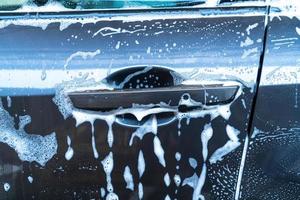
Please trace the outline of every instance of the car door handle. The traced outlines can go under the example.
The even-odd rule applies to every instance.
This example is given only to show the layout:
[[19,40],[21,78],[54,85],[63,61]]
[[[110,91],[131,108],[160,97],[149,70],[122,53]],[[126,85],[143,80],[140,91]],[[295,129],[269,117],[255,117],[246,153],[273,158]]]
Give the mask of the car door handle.
[[[208,85],[198,84],[196,80],[193,84],[186,83],[181,75],[169,69],[155,66],[142,66],[122,69],[108,76],[108,77],[102,81],[113,89],[110,90],[76,91],[68,93],[69,97],[75,108],[83,110],[111,113],[119,113],[116,117],[116,121],[121,124],[128,126],[140,126],[148,119],[155,115],[158,125],[168,124],[175,119],[178,112],[182,113],[194,110],[209,109],[205,106],[224,105],[233,101],[239,89],[239,84],[232,83],[232,85],[224,84],[220,82]],[[136,108],[149,111],[147,115],[140,119],[126,111],[133,110]],[[121,108],[125,112],[119,112]]]
[[[177,106],[181,106],[182,112],[186,109],[203,105],[222,105],[227,104],[234,100],[236,94],[239,88],[238,85],[229,86],[217,85],[211,85],[207,86],[199,85],[180,85],[178,86],[144,89],[121,89],[113,90],[91,91],[72,92],[68,94],[75,108],[87,110],[104,111],[108,111],[120,108],[131,108],[133,104],[144,105],[153,105],[164,104],[172,107]],[[199,104],[187,105],[181,105],[182,99],[190,99]]]

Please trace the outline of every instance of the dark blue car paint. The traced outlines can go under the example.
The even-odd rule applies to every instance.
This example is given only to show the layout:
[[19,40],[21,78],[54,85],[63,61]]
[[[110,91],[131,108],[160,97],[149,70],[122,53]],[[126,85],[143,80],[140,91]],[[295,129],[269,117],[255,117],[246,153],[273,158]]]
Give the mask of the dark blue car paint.
[[[68,56],[77,51],[94,51],[100,47],[102,59],[75,60],[69,70],[87,68],[91,70],[110,66],[112,57],[117,60],[111,67],[116,69],[132,65],[163,65],[178,71],[188,67],[213,69],[217,66],[232,68],[239,66],[252,66],[256,71],[251,79],[260,81],[256,91],[246,86],[244,93],[232,104],[231,115],[228,121],[220,117],[212,120],[208,116],[188,122],[182,121],[181,136],[177,136],[178,121],[159,128],[159,136],[166,151],[167,168],[161,167],[153,154],[152,136],[148,135],[143,141],[136,141],[133,147],[128,147],[128,141],[134,129],[115,124],[113,127],[117,144],[113,148],[118,163],[115,167],[113,175],[114,188],[120,199],[138,199],[136,187],[134,192],[127,190],[122,176],[124,167],[129,164],[134,170],[139,149],[143,149],[148,168],[142,180],[144,187],[144,199],[164,199],[167,194],[173,199],[191,199],[193,191],[189,186],[177,187],[173,181],[169,187],[164,186],[163,175],[168,172],[171,178],[177,173],[184,179],[196,173],[199,177],[203,160],[201,153],[202,148],[200,135],[205,124],[211,123],[214,130],[214,135],[209,146],[209,156],[227,141],[225,127],[228,123],[239,130],[241,145],[224,159],[216,164],[208,164],[207,178],[202,193],[206,199],[298,199],[300,195],[299,176],[299,163],[297,155],[299,139],[299,128],[298,83],[286,85],[271,84],[266,75],[268,67],[296,66],[299,53],[299,41],[295,42],[291,48],[273,49],[272,37],[299,37],[295,29],[299,23],[299,19],[283,17],[271,19],[268,24],[268,32],[264,31],[267,8],[256,8],[262,12],[260,16],[244,16],[228,17],[189,19],[179,19],[188,22],[177,28],[188,33],[165,33],[156,35],[159,29],[147,30],[140,35],[127,33],[87,40],[87,29],[94,33],[101,27],[109,26],[115,28],[121,27],[126,30],[135,22],[99,22],[95,24],[74,24],[59,32],[59,24],[55,23],[49,25],[45,31],[35,27],[9,26],[0,30],[1,39],[1,62],[3,69],[37,69],[41,68],[62,69]],[[58,153],[43,167],[35,163],[21,162],[15,152],[4,143],[0,143],[0,152],[6,152],[1,159],[2,170],[1,183],[12,183],[9,192],[0,191],[1,197],[13,199],[28,199],[32,198],[45,199],[74,199],[101,198],[100,188],[105,186],[105,175],[100,167],[100,160],[94,159],[91,147],[90,124],[85,123],[76,128],[75,121],[71,116],[65,121],[52,100],[54,88],[48,88],[45,96],[42,89],[31,90],[19,87],[15,90],[4,88],[0,91],[2,96],[11,95],[12,107],[6,97],[2,97],[3,106],[14,118],[17,129],[18,116],[30,115],[33,121],[24,128],[29,133],[49,133],[56,132],[58,143]],[[259,51],[252,56],[241,59],[244,51],[240,46],[242,39],[238,38],[237,31],[243,31],[257,22],[259,27],[251,34],[251,39],[263,41],[254,44],[253,48],[257,47]],[[101,161],[110,151],[106,141],[106,124],[100,120],[95,123],[97,143],[101,148],[99,152]],[[169,41],[183,47],[164,54],[156,54],[150,55],[146,53],[149,45],[157,52],[166,47],[162,41]],[[66,162],[63,157],[67,147],[66,136],[71,134],[75,152],[74,159]],[[126,41],[131,44],[140,36],[139,45],[115,49],[118,41]],[[217,25],[225,21],[235,22],[216,29],[200,29],[210,24]],[[84,39],[62,44],[71,34],[81,35]],[[196,169],[192,168],[187,160],[192,156],[200,163]],[[242,157],[245,152],[244,144],[247,151],[244,171],[241,171]],[[137,169],[132,171],[135,185],[139,182]],[[174,156],[177,151],[182,152],[182,160],[178,163]],[[128,56],[140,53],[141,58],[128,60]],[[237,78],[243,81],[248,72],[241,72]],[[263,48],[264,33],[267,33],[265,44],[265,55],[261,55]],[[140,23],[149,27],[156,22],[144,21]],[[207,9],[191,9],[190,12],[202,12]],[[163,24],[171,24],[175,20],[163,20]],[[32,184],[27,179],[29,175],[35,178]],[[239,13],[239,9],[228,8],[233,13]],[[253,97],[257,97],[255,107],[252,107]],[[234,79],[230,76],[224,76],[226,81]],[[189,63],[185,61],[196,57],[194,62]],[[198,41],[203,34],[207,39]],[[287,23],[291,29],[282,28]],[[172,62],[175,58],[183,58],[178,61]],[[25,96],[29,92],[34,95]],[[175,168],[179,164],[180,170]],[[241,185],[238,184],[241,176]],[[243,99],[246,105],[244,109]],[[227,31],[233,29],[232,33]]]

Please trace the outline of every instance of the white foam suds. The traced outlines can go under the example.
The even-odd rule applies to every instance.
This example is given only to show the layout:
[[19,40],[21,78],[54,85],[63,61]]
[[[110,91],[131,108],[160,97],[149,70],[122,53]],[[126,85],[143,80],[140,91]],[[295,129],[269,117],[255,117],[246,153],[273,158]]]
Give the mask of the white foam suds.
[[167,194],[164,200],[171,200],[170,196],[168,195]]
[[68,148],[66,154],[65,152],[65,156],[66,160],[70,160],[73,156],[74,152],[72,147],[71,146],[71,140],[69,136],[67,136],[67,140]]
[[191,187],[195,190],[198,183],[199,178],[195,172],[191,177],[185,178],[182,183],[182,187],[183,186],[187,185]]
[[108,36],[116,34],[121,33],[121,28],[120,28],[104,27],[98,30],[98,31],[93,34],[93,37],[97,36],[99,33],[103,36]]
[[[65,109],[69,107],[72,111],[71,110],[72,115],[76,120],[76,126],[77,126],[85,122],[89,122],[91,124],[92,128],[92,145],[95,159],[96,158],[98,157],[98,153],[96,149],[95,139],[94,132],[94,124],[95,120],[105,120],[108,126],[107,142],[111,148],[113,145],[114,139],[112,127],[114,122],[115,122],[115,116],[122,113],[124,110],[120,110],[114,111],[117,113],[111,113],[113,114],[108,113],[96,112],[90,112],[72,108],[72,106],[68,106],[69,102],[67,101],[59,105],[63,105],[67,104],[67,106],[60,106],[58,107],[62,107],[62,114],[67,113],[64,115],[68,116],[69,109],[68,108],[66,112]],[[53,101],[55,102],[61,98],[57,98]],[[134,113],[134,108],[133,111]]]
[[212,138],[213,134],[213,130],[211,126],[211,124],[206,124],[204,127],[204,128],[201,134],[202,150],[202,154],[204,162],[207,160],[208,152],[208,143],[211,138]]
[[[177,110],[174,108],[155,108],[143,107],[137,108],[139,107],[132,107],[134,108],[123,109],[119,109],[109,112],[107,112],[85,111],[73,108],[72,115],[76,120],[76,126],[77,126],[85,122],[89,122],[93,125],[94,121],[97,120],[105,120],[108,126],[108,136],[107,138],[109,146],[112,147],[113,143],[113,135],[112,126],[115,121],[115,116],[129,113],[132,114],[140,121],[145,117],[153,114],[165,112],[174,112]],[[62,106],[63,112],[65,112],[64,110],[69,107],[73,107],[71,106]],[[152,129],[153,132],[156,129]]]
[[144,196],[143,191],[143,186],[141,182],[138,184],[138,196],[140,200],[143,199],[143,194]]
[[116,50],[117,48],[117,51],[120,47],[121,43],[122,42],[118,41],[115,47]]
[[24,126],[30,122],[30,116],[24,116],[20,117],[19,129],[14,128],[14,120],[9,114],[3,107],[1,101],[0,102],[0,141],[6,144],[15,150],[20,160],[25,161],[31,162],[35,161],[43,166],[57,153],[57,146],[58,148],[55,132],[45,136],[33,134],[27,134],[24,129]]
[[254,128],[253,132],[251,136],[252,139],[256,137],[256,136],[262,132],[263,131],[261,131],[255,127]]
[[106,193],[105,189],[101,187],[100,190],[100,194],[103,199]]
[[[140,180],[143,175],[145,170],[145,160],[143,154],[143,153],[140,149],[138,157],[138,168],[139,178]],[[143,186],[141,182],[139,182],[138,185],[138,193],[139,199],[142,199],[143,197]]]
[[143,154],[143,153],[140,149],[138,157],[138,167],[139,177],[141,178],[145,170],[145,162]]
[[197,165],[198,165],[196,160],[193,158],[189,158],[189,163],[192,168],[196,169]]
[[254,41],[252,40],[248,37],[246,37],[245,41],[241,41],[240,46],[241,47],[246,47],[251,45],[254,44]]
[[[202,149],[203,163],[202,169],[199,179],[195,173],[192,177],[191,177],[188,179],[186,179],[186,184],[189,184],[194,189],[193,194],[193,200],[203,199],[204,200],[204,196],[201,193],[203,187],[206,179],[206,164],[208,153],[208,143],[211,138],[212,138],[213,134],[213,130],[211,126],[211,124],[206,124],[201,134]],[[197,181],[194,179],[198,178],[198,180]]]
[[227,135],[230,140],[226,142],[226,144],[222,147],[218,148],[212,155],[209,160],[211,164],[215,163],[218,161],[224,160],[223,159],[223,157],[237,148],[241,144],[239,141],[238,134],[239,136],[240,131],[239,131],[231,126],[229,125],[227,125],[226,128]]
[[28,176],[27,178],[29,183],[32,183],[33,181],[33,177],[32,176]]
[[[217,108],[219,115],[221,115],[224,119],[228,120],[231,115],[230,106],[232,105],[230,104],[227,105],[219,106]],[[213,116],[212,118],[214,118]]]
[[173,178],[174,182],[177,187],[179,187],[181,183],[181,179],[180,175],[176,174],[175,174]]
[[10,184],[8,183],[4,183],[4,187],[3,185],[5,192],[6,190],[6,192],[10,190]]
[[[71,114],[76,120],[76,124],[77,126],[85,122],[93,122],[97,119],[106,121],[111,129],[110,124],[115,117],[116,115],[130,114],[134,115],[137,120],[140,121],[147,116],[148,116],[159,113],[169,112],[173,112],[173,113],[178,111],[177,108],[173,107],[164,107],[164,105],[161,105],[161,107],[157,107],[151,108],[155,105],[149,104],[151,105],[135,105],[134,104],[132,108],[127,108],[114,110],[109,112],[85,111],[85,110],[76,109],[72,108],[72,105],[67,105],[67,109],[69,107],[72,109]],[[68,102],[64,102],[64,104],[68,104]],[[62,112],[68,112],[66,111],[62,110],[64,111]]]
[[251,55],[254,55],[258,53],[258,48],[256,47],[254,48],[252,48],[244,50],[242,55],[241,58],[244,59]]
[[101,162],[102,165],[105,173],[106,175],[107,189],[108,193],[106,199],[109,200],[114,200],[118,199],[118,197],[113,191],[113,187],[112,183],[111,174],[113,170],[114,163],[113,158],[113,154],[111,151]]
[[164,182],[167,187],[170,185],[171,181],[170,182],[170,177],[168,173],[167,172],[164,176]]
[[162,146],[159,138],[157,137],[159,136],[155,136],[153,140],[154,150],[154,152],[158,159],[160,164],[164,167],[166,167],[166,165],[164,157],[164,150]]
[[119,200],[119,197],[114,193],[108,193],[106,197],[106,200]]
[[6,100],[7,98],[7,107],[10,108],[12,104],[12,101],[10,96],[7,96]]
[[82,51],[79,51],[72,54],[68,57],[65,63],[64,68],[65,69],[67,68],[72,60],[77,57],[82,58],[84,60],[88,59],[88,58],[92,59],[93,58],[101,53],[100,49],[96,49],[98,50],[86,52]]
[[178,152],[176,152],[175,155],[175,159],[178,161],[182,160],[181,159],[181,154]]
[[111,115],[109,115],[106,119],[106,120],[108,127],[107,142],[108,140],[109,147],[112,147],[114,139],[113,133],[112,126],[115,120],[115,116]]
[[258,23],[254,23],[254,24],[248,26],[246,29],[247,34],[250,35],[251,30],[252,30],[257,27],[258,27],[259,24]]
[[24,129],[26,125],[28,125],[31,121],[31,117],[29,115],[25,115],[23,116],[19,116],[19,129]]
[[204,196],[200,193],[202,193],[202,189],[204,185],[206,177],[206,172],[207,170],[206,163],[203,163],[203,165],[200,177],[199,178],[196,186],[193,193],[193,198],[191,199],[196,200],[202,199],[200,200],[205,200]]
[[131,190],[134,191],[134,186],[133,177],[130,170],[129,166],[126,166],[124,170],[123,176],[126,183],[126,188]]
[[96,146],[95,137],[94,128],[95,130],[94,126],[94,122],[89,122],[91,123],[92,131],[92,146],[94,157],[95,158],[97,159],[99,156]]
[[108,36],[116,34],[127,33],[132,33],[130,34],[143,31],[145,31],[147,30],[143,28],[143,29],[130,30],[118,28],[108,27],[103,27],[93,34],[93,37],[97,36],[99,33],[103,36]]
[[141,141],[147,133],[151,133],[156,134],[157,132],[157,120],[155,116],[153,116],[142,125],[136,129],[137,130],[133,133],[129,142],[130,147],[131,146],[133,142],[134,137],[138,137]]

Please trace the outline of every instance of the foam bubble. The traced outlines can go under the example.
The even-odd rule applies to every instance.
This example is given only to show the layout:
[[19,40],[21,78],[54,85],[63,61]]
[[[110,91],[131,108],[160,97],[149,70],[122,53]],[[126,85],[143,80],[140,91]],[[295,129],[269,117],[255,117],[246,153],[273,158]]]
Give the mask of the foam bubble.
[[28,176],[27,178],[30,184],[31,183],[33,182],[33,177],[32,176]]
[[126,188],[131,190],[134,191],[134,186],[133,177],[130,170],[129,166],[126,166],[123,174],[124,179],[126,183]]
[[138,159],[138,169],[139,175],[141,178],[145,170],[145,162],[143,154],[143,153],[140,149]]
[[65,156],[66,160],[70,160],[73,156],[74,152],[71,146],[71,140],[69,136],[67,136],[67,140],[68,148],[66,154],[65,152]]
[[15,129],[14,124],[14,120],[9,114],[3,107],[1,101],[0,104],[0,141],[6,144],[15,150],[18,155],[19,159],[23,161],[33,162],[34,161],[38,163],[43,166],[57,153],[57,149],[58,147],[55,132],[45,136],[33,134],[27,134],[23,129],[26,124],[30,123],[30,117],[28,116],[21,117],[20,119],[19,129]]
[[3,185],[5,192],[6,190],[6,192],[10,190],[10,184],[8,183],[4,183],[4,187]]
[[166,186],[168,187],[170,184],[170,177],[168,173],[167,172],[164,176],[164,181]]
[[155,135],[153,142],[154,148],[154,152],[158,159],[160,164],[164,167],[166,167],[166,165],[164,157],[164,151],[162,147],[161,143],[158,137],[156,136]]

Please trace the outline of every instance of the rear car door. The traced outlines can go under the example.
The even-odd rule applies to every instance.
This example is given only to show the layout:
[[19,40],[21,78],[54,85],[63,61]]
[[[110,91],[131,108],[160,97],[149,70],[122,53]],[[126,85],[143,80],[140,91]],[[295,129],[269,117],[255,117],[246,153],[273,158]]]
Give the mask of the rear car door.
[[245,166],[242,184],[242,199],[299,199],[300,195],[300,162],[299,157],[300,127],[299,123],[300,115],[299,99],[300,67],[300,40],[299,2],[294,1],[273,1],[271,5],[270,20],[267,30],[266,50],[260,83],[251,131],[251,136]]
[[239,199],[243,165],[248,139],[248,127],[254,97],[256,93],[256,80],[261,67],[266,19],[267,7],[240,2],[222,1],[214,4],[208,3],[198,6],[185,6],[161,8],[90,10],[70,10],[58,12],[1,12],[0,29],[0,93],[2,102],[0,108],[0,137],[1,195],[4,199],[207,199]]

